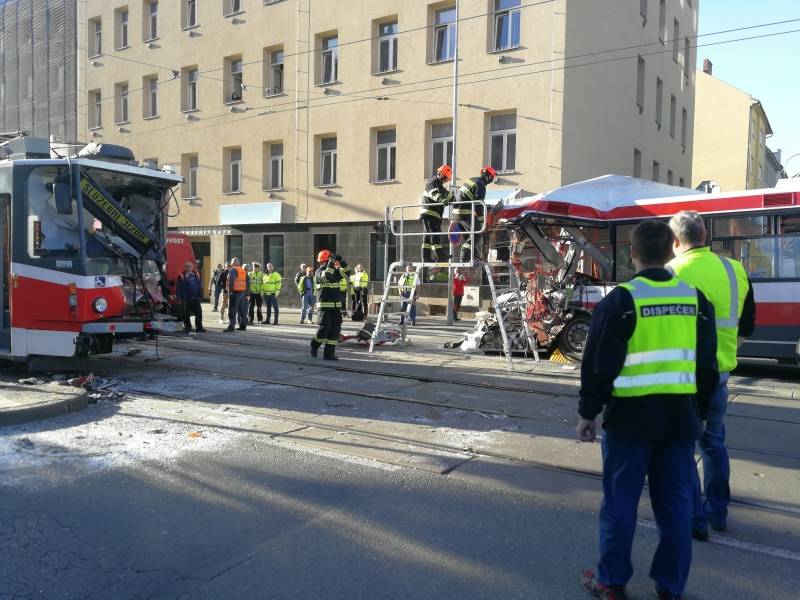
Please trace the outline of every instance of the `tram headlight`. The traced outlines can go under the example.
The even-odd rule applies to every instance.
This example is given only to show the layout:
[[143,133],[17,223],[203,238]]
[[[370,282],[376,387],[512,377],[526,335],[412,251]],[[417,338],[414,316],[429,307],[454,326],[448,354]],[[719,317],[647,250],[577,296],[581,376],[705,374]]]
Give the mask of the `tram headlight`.
[[94,310],[99,313],[102,313],[106,311],[108,307],[108,303],[106,299],[102,297],[99,297],[94,300],[93,305]]

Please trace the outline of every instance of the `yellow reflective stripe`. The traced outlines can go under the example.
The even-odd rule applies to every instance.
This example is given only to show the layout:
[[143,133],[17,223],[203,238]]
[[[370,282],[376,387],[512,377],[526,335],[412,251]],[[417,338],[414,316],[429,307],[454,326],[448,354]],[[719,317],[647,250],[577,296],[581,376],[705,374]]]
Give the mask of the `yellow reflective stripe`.
[[695,373],[687,372],[662,372],[650,374],[629,376],[618,376],[614,382],[614,387],[622,389],[627,388],[635,388],[659,385],[669,385],[692,384],[696,384],[696,378]]
[[696,354],[694,350],[682,349],[667,349],[661,350],[638,352],[627,355],[624,366],[631,366],[640,365],[657,362],[672,361],[694,361]]

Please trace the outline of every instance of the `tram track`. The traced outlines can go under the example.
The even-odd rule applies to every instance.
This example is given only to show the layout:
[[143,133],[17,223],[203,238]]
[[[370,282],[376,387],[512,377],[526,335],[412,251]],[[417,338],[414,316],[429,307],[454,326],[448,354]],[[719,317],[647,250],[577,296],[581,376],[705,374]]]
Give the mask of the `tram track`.
[[[537,469],[596,481],[602,479],[602,472],[594,470],[558,465],[471,446],[465,447],[414,439],[383,433],[378,433],[340,424],[326,424],[315,420],[281,416],[270,412],[263,412],[235,405],[232,409],[237,413],[279,421],[293,426],[291,430],[281,433],[268,434],[273,438],[284,438],[302,444],[302,440],[291,439],[305,430],[312,428],[338,433],[343,432],[381,442],[411,445],[437,452],[464,455],[464,460],[444,470],[440,474],[449,475],[467,463],[481,458],[505,461]],[[257,382],[318,391],[330,392],[330,388],[244,376],[227,374],[221,375],[210,369],[148,363],[149,366],[164,370],[176,370],[201,374],[211,374],[235,380]],[[800,519],[800,509],[769,502],[731,498],[730,504],[750,511],[774,513]],[[383,394],[371,394],[360,392],[349,391],[336,393],[377,400],[390,401],[475,413],[477,409],[441,403],[393,397]],[[126,392],[172,400],[176,399],[168,394],[128,386]],[[516,415],[488,409],[480,411],[489,414],[502,414],[508,417],[530,421],[537,420],[523,415]],[[214,424],[212,426],[233,431],[242,430],[234,426]],[[782,455],[778,453],[764,453],[770,455],[800,460],[800,456]],[[139,362],[122,359],[126,363],[141,367]],[[747,449],[734,448],[743,452],[760,452]],[[151,416],[132,414],[142,418]]]
[[[343,366],[338,364],[331,365],[321,362],[313,364],[316,367],[338,372],[381,377],[426,383],[431,383],[497,391],[550,397],[573,396],[578,399],[577,393],[563,392],[559,393],[540,388],[512,386],[496,383],[485,383],[415,374]],[[218,350],[205,346],[201,349],[192,347],[199,341],[209,344],[220,344],[232,346],[246,346],[267,351],[274,350],[284,350],[301,351],[299,347],[286,345],[243,343],[237,340],[222,340],[196,337],[191,344],[185,344],[178,340],[175,345],[160,341],[161,346],[174,350],[193,352],[255,360],[262,359],[283,364],[305,367],[309,365],[309,361],[297,361],[271,355],[234,353]],[[783,419],[753,415],[746,415],[729,412],[726,417],[761,422],[800,426],[800,421],[791,419]],[[519,374],[559,379],[573,387],[577,382],[577,377],[548,372],[535,375],[524,373]],[[733,385],[728,387],[732,396],[744,394],[754,396],[753,390],[741,389]],[[764,393],[759,397],[772,398],[775,396]],[[518,415],[514,418],[528,418]],[[735,406],[735,399],[730,403]]]

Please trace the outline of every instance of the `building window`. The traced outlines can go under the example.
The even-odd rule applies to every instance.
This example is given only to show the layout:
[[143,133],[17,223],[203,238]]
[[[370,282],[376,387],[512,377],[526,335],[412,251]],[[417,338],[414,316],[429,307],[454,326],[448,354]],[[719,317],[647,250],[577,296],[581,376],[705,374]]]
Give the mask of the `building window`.
[[519,47],[520,43],[521,21],[521,13],[520,8],[521,0],[495,0],[495,8],[494,23],[495,27],[494,44],[495,51]]
[[665,43],[667,37],[666,10],[666,0],[659,0],[659,13],[658,34],[658,38],[660,42]]
[[123,124],[129,122],[129,87],[127,83],[120,83],[115,86],[116,106],[116,113],[115,120],[116,124]]
[[687,110],[683,107],[681,115],[681,145],[683,150],[685,151],[687,144],[687,134],[688,118],[688,114]]
[[284,52],[282,47],[265,51],[266,54],[264,64],[268,66],[265,75],[264,93],[265,97],[273,96],[282,94],[284,89]]
[[393,181],[396,179],[396,129],[389,129],[376,132],[376,181],[380,182]]
[[90,49],[89,47],[90,58],[92,57],[99,56],[102,52],[102,28],[101,19],[98,17],[90,20],[89,23]]
[[380,74],[397,70],[398,36],[398,24],[395,20],[394,22],[379,24],[378,55],[379,66],[378,71]]
[[227,161],[227,184],[224,191],[227,193],[238,193],[242,191],[242,152],[240,147],[224,149]]
[[284,150],[283,143],[268,143],[268,154],[267,175],[265,183],[265,188],[278,190],[283,188],[283,178]]
[[641,152],[637,149],[634,149],[633,176],[637,178],[641,178],[642,158]]
[[669,185],[673,185],[674,175],[672,170],[668,170],[667,173],[667,184]]
[[324,138],[320,140],[320,185],[325,186],[332,186],[337,184],[337,137],[331,137],[329,138]]
[[670,95],[670,113],[669,134],[671,138],[675,139],[676,122],[677,106],[676,102],[677,102],[675,95]]
[[656,92],[656,110],[655,121],[657,125],[657,129],[660,130],[662,123],[663,95],[663,83],[661,79],[657,77]]
[[451,7],[435,11],[435,23],[433,34],[434,62],[439,62],[452,60],[455,58],[456,46],[456,29],[457,25],[455,21],[456,13],[455,7]]
[[645,61],[642,56],[638,56],[637,61],[637,81],[636,102],[640,113],[644,110],[645,87]]
[[438,168],[443,165],[452,165],[453,149],[453,129],[452,122],[433,124],[431,127],[431,163],[430,176],[436,174]]
[[321,59],[320,84],[329,84],[338,81],[338,36],[330,36],[322,39],[321,50]]
[[228,16],[236,14],[242,12],[242,0],[223,0],[223,15]]
[[184,91],[184,111],[194,111],[198,109],[198,78],[199,76],[197,68],[190,68],[184,71],[185,90]]
[[224,94],[224,104],[241,102],[243,97],[243,63],[241,57],[230,57],[225,59],[225,67],[228,74],[227,79],[226,88]]
[[508,114],[506,115],[498,115],[490,117],[490,164],[500,173],[506,173],[515,171],[516,121],[516,114]]
[[681,177],[680,179],[679,177],[679,186],[682,187],[686,187],[685,183],[685,179]]
[[144,17],[143,38],[145,42],[158,38],[158,0],[145,0],[144,7]]
[[129,47],[128,34],[129,13],[127,7],[116,10],[115,14],[116,32],[115,49],[119,50]]
[[183,19],[184,27],[189,28],[197,26],[198,22],[197,7],[197,0],[184,0],[183,5],[183,10],[184,14]]
[[640,14],[645,21],[646,21],[648,12],[648,0],[640,0]]
[[678,19],[674,19],[673,28],[673,60],[677,63],[679,63],[680,53],[680,27]]
[[691,67],[692,63],[691,58],[691,44],[690,40],[687,36],[684,40],[684,76],[687,86],[690,81]]
[[284,235],[263,235],[263,268],[266,273],[266,264],[271,263],[277,272],[282,274],[284,270]]
[[226,237],[226,261],[230,261],[234,257],[239,259],[241,263],[243,259],[243,235],[230,235]]
[[654,182],[658,182],[660,178],[660,165],[657,161],[653,161],[652,166],[652,179]]
[[100,90],[96,90],[89,93],[89,115],[90,129],[100,128],[102,125],[102,98]]
[[144,89],[144,118],[154,118],[158,116],[158,81],[157,76],[144,77],[143,87]]
[[182,158],[182,169],[185,180],[182,187],[182,197],[186,199],[192,199],[198,197],[198,156],[195,154],[185,154]]

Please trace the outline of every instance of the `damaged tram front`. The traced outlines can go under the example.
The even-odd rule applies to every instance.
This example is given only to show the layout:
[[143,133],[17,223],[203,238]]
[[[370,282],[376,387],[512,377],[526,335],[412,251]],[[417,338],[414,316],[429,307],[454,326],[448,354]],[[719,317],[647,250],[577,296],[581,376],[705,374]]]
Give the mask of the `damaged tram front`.
[[178,175],[137,166],[129,150],[115,146],[90,144],[71,156],[69,148],[53,149],[47,140],[20,136],[0,144],[0,263],[2,269],[0,303],[0,356],[17,361],[27,361],[32,368],[80,367],[90,354],[110,353],[115,337],[145,334],[174,329],[173,319],[165,317],[164,272],[167,210],[173,187],[183,180]]

